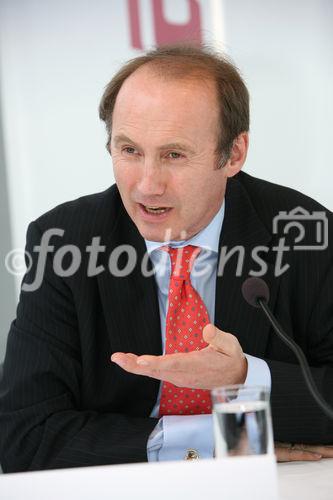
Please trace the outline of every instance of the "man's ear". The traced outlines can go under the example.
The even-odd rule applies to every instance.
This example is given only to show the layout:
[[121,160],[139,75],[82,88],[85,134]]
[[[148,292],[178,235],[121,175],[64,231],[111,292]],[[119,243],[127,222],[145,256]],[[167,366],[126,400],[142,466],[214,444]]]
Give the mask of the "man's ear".
[[238,173],[241,169],[246,160],[249,143],[249,132],[243,132],[234,140],[229,159],[225,165],[225,169],[227,177],[232,177]]

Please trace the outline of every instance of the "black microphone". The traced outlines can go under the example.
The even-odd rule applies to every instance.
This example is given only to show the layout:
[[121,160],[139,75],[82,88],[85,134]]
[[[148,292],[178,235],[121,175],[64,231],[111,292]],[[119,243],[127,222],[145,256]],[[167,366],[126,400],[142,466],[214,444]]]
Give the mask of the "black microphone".
[[319,393],[314,381],[306,358],[301,348],[297,345],[295,341],[286,334],[268,306],[269,297],[270,295],[268,286],[264,280],[254,277],[249,277],[242,283],[242,293],[245,300],[252,306],[262,309],[270,322],[279,338],[291,349],[299,361],[306,384],[312,396],[323,411],[329,418],[333,419],[333,410]]

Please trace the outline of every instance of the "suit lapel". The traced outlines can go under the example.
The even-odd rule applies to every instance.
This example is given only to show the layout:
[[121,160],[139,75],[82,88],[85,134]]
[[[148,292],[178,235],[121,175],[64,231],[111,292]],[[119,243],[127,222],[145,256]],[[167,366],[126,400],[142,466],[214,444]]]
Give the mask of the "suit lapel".
[[[244,259],[238,258],[244,264],[237,269],[238,257],[243,250],[236,251],[234,255],[225,262],[224,268],[218,266],[218,274],[216,284],[215,322],[216,326],[237,336],[245,353],[260,357],[264,357],[270,329],[270,325],[261,311],[247,304],[242,296],[241,287],[244,280],[248,277],[251,270],[256,271],[260,267],[252,260],[251,253],[253,248],[261,245],[268,248],[272,236],[260,219],[244,187],[237,178],[228,179],[225,201],[225,215],[220,238],[218,263],[223,263],[223,255],[227,255],[234,248],[244,248]],[[267,271],[263,277],[270,289],[270,306],[274,308],[279,282],[274,276],[274,253],[270,251],[259,255],[266,261]]]
[[[112,352],[132,352],[136,354],[148,354],[157,355],[162,353],[159,311],[155,280],[154,276],[144,277],[141,271],[141,262],[146,250],[145,242],[124,209],[119,197],[120,207],[118,217],[113,230],[106,240],[106,250],[101,261],[106,270],[98,276],[98,282],[102,304],[108,330]],[[129,245],[137,259],[133,271],[122,277],[116,276],[109,271],[109,258],[113,251],[121,245]],[[122,253],[119,258],[117,266],[121,269],[126,263],[127,259],[126,254]],[[148,267],[152,268],[149,260]]]

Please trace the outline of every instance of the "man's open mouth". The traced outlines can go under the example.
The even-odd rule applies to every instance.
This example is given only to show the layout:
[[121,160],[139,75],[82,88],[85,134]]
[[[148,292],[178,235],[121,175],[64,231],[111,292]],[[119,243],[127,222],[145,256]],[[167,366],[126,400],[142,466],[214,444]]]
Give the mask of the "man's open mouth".
[[172,209],[169,207],[153,207],[149,206],[141,205],[144,210],[148,213],[153,214],[162,214]]

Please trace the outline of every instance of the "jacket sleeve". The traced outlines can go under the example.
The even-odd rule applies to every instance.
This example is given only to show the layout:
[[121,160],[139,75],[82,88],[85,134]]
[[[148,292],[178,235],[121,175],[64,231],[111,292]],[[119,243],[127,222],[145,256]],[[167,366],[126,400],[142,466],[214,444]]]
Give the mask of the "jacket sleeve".
[[[147,461],[147,440],[157,422],[156,418],[131,416],[119,413],[102,413],[80,408],[80,389],[82,369],[78,327],[74,302],[69,286],[52,271],[48,258],[41,286],[33,292],[21,291],[16,320],[12,323],[9,334],[3,374],[0,384],[0,461],[4,472],[8,472],[67,467]],[[35,221],[28,227],[26,251],[32,256],[32,265],[25,275],[22,284],[31,283],[36,275],[38,255],[33,246],[40,244],[41,233]]]

